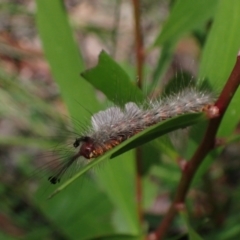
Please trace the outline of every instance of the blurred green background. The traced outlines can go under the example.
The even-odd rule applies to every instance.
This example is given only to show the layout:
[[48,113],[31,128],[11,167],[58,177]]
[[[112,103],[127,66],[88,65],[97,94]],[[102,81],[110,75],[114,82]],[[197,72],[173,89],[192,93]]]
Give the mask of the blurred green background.
[[[47,180],[51,171],[56,171],[63,160],[71,154],[66,147],[66,141],[71,145],[83,128],[89,125],[91,114],[109,106],[109,101],[102,92],[112,101],[117,101],[123,104],[132,97],[140,101],[147,97],[159,97],[166,86],[171,90],[173,84],[193,79],[206,80],[215,92],[220,92],[233,68],[240,45],[240,2],[236,0],[229,1],[225,0],[168,0],[140,1],[139,15],[141,19],[141,29],[144,42],[145,60],[143,70],[143,93],[139,93],[136,86],[138,78],[136,71],[136,41],[134,35],[135,18],[133,8],[133,1],[119,0],[86,1],[82,0],[10,0],[0,0],[0,185],[1,202],[0,207],[0,239],[142,239],[159,225],[170,204],[181,175],[178,160],[183,157],[189,160],[199,143],[206,124],[201,122],[192,130],[190,136],[185,132],[174,135],[174,148],[167,138],[162,137],[144,145],[141,149],[142,158],[143,224],[139,226],[137,209],[135,180],[136,170],[134,149],[115,158],[89,167],[93,169],[77,179],[65,189],[48,201],[47,197],[54,189]],[[239,90],[230,105],[218,133],[225,141],[223,146],[211,152],[197,172],[186,202],[187,209],[184,214],[177,216],[165,239],[238,239],[240,235],[239,220],[240,199],[239,182],[240,178],[239,125],[239,107],[240,95]],[[75,165],[67,177],[74,175],[81,168]]]

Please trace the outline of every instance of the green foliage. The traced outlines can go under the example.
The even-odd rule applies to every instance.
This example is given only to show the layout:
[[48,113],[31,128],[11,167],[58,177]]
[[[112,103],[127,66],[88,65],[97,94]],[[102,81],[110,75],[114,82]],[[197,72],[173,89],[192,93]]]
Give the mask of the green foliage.
[[[26,233],[21,239],[142,239],[148,232],[139,223],[136,200],[136,170],[135,161],[136,155],[133,149],[147,143],[142,150],[143,171],[142,178],[144,183],[143,194],[143,212],[150,212],[149,217],[146,213],[143,219],[148,220],[148,228],[156,228],[161,221],[162,215],[149,210],[166,192],[174,195],[181,172],[178,163],[182,156],[189,160],[199,144],[206,127],[206,116],[202,114],[187,114],[157,124],[125,141],[102,156],[87,163],[77,171],[73,171],[70,178],[55,188],[42,179],[38,190],[33,197],[28,197],[25,190],[2,184],[1,195],[12,196],[29,210],[25,212],[26,216],[20,215],[18,224],[25,227]],[[91,115],[85,109],[94,113],[107,106],[96,93],[95,89],[99,90],[112,102],[121,106],[130,101],[141,102],[146,98],[145,93],[139,90],[126,72],[135,70],[135,65],[129,62],[127,69],[122,62],[115,61],[110,55],[103,51],[98,55],[99,63],[94,67],[87,70],[82,56],[74,39],[73,30],[69,23],[66,9],[61,0],[36,0],[37,11],[36,16],[36,24],[46,58],[49,64],[54,79],[59,87],[62,98],[73,120],[74,132],[80,132],[79,122],[85,121],[89,124]],[[240,44],[239,26],[240,18],[240,2],[236,0],[230,2],[226,0],[179,0],[174,2],[168,18],[155,38],[153,46],[146,46],[149,50],[156,49],[162,51],[156,64],[146,75],[153,76],[150,83],[146,83],[149,92],[154,91],[155,87],[163,85],[162,78],[170,67],[178,43],[185,36],[195,37],[203,34],[205,40],[200,45],[199,77],[206,78],[213,89],[217,87],[217,91],[221,91],[233,67]],[[181,213],[174,226],[179,235],[187,233],[190,239],[234,239],[239,235],[238,224],[239,218],[234,213],[239,211],[238,200],[240,195],[236,194],[234,203],[230,206],[215,199],[214,184],[221,184],[216,180],[224,176],[221,164],[215,166],[216,172],[208,172],[229,141],[237,141],[239,137],[233,133],[239,121],[239,108],[240,96],[238,91],[225,115],[218,134],[227,139],[224,146],[211,152],[198,170],[193,182],[193,195],[201,194],[211,199],[209,223],[205,222],[207,215],[196,216],[198,199],[190,196],[189,211]],[[1,70],[1,85],[5,89],[0,89],[2,105],[0,109],[1,118],[8,115],[17,120],[32,133],[28,136],[23,134],[11,137],[0,137],[0,145],[10,147],[27,146],[31,149],[46,149],[53,143],[58,143],[59,138],[44,140],[38,136],[51,134],[51,124],[59,126],[61,134],[65,131],[65,123],[54,108],[36,96],[30,94],[23,84],[12,79]],[[198,125],[192,131],[184,149],[183,153],[172,147],[163,137],[166,133],[193,125]],[[25,119],[22,115],[23,110],[17,107],[19,103],[32,110]],[[3,201],[1,209],[14,209],[14,202]],[[216,218],[224,214],[228,221],[223,221],[221,229]],[[41,219],[32,225],[23,222],[31,222],[31,214]],[[27,157],[23,156],[20,165],[27,166]],[[5,109],[9,105],[19,109],[15,112]],[[48,201],[44,200],[47,195],[49,191],[52,196],[58,194]],[[224,197],[230,201],[233,193],[225,193]],[[5,214],[16,216],[9,210],[5,210]],[[94,170],[94,174],[90,170]]]
[[52,1],[43,0],[43,1],[40,0],[36,2],[37,4],[37,10],[36,21],[40,36],[41,37],[45,53],[51,68],[52,73],[61,90],[61,93],[71,115],[75,119],[79,119],[85,114],[84,109],[79,108],[78,102],[82,103],[83,102],[88,104],[85,107],[93,111],[95,111],[99,108],[94,95],[93,88],[78,75],[84,68],[83,60],[74,41],[72,32],[67,20],[67,14],[62,3],[56,0]]
[[[236,57],[236,53],[239,51],[240,33],[237,29],[238,24],[240,20],[239,12],[240,8],[240,2],[236,0],[229,5],[229,2],[225,1],[219,1],[216,14],[212,27],[205,45],[203,49],[202,58],[200,65],[200,77],[204,77],[208,78],[214,88],[215,87],[219,92],[224,84],[225,84],[226,80],[230,74],[235,62]],[[233,99],[224,117],[223,122],[219,130],[219,134],[221,137],[225,137],[232,133],[236,126],[238,122],[238,118],[240,111],[238,105],[240,97],[240,91],[238,90]]]

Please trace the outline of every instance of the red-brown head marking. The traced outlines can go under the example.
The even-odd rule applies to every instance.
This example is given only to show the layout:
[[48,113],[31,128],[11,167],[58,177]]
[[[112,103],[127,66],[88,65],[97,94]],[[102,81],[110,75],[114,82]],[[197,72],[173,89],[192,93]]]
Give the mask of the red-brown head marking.
[[86,158],[86,159],[90,159],[94,157],[94,152],[93,154],[94,148],[94,143],[92,138],[88,137],[85,137],[80,140],[83,142],[81,146],[79,152],[81,157],[82,156]]

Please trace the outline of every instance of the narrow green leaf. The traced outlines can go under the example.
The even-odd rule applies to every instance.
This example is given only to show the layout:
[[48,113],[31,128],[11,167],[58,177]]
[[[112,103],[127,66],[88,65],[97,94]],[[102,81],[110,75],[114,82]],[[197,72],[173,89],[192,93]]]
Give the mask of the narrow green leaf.
[[[219,91],[221,90],[227,80],[234,65],[236,60],[237,54],[240,48],[240,33],[239,29],[240,15],[240,1],[236,0],[232,0],[230,4],[228,0],[221,0],[218,5],[214,21],[209,35],[203,51],[201,63],[200,68],[200,76],[208,78],[213,87]],[[218,135],[222,136],[226,136],[230,134],[236,126],[239,120],[240,112],[239,104],[240,100],[240,91],[238,90],[233,99],[224,117],[218,133]]]
[[152,87],[154,87],[161,77],[165,72],[170,62],[176,44],[179,39],[184,35],[200,27],[205,23],[212,17],[214,16],[216,6],[219,0],[207,1],[209,0],[194,0],[196,1],[188,0],[183,0],[179,1],[175,1],[175,5],[174,5],[169,17],[164,25],[155,41],[154,46],[162,46],[162,51],[159,60],[153,75],[153,83]]
[[[37,12],[36,21],[46,57],[50,65],[53,76],[59,87],[63,98],[68,108],[69,112],[75,123],[79,124],[79,121],[90,119],[90,115],[87,115],[85,109],[94,112],[99,109],[99,105],[96,100],[93,87],[80,76],[80,72],[82,72],[84,68],[84,64],[76,44],[74,41],[72,32],[68,22],[66,10],[64,6],[64,2],[60,0],[37,0]],[[83,194],[85,191],[84,200],[81,194],[74,196],[72,192],[76,193],[79,189],[79,185],[75,186],[75,190],[71,190],[69,194],[69,199],[63,198],[56,203],[53,203],[55,211],[56,209],[54,220],[58,225],[68,230],[70,235],[76,235],[79,230],[79,226],[83,226],[83,230],[80,237],[81,239],[98,235],[105,233],[112,233],[113,229],[109,228],[110,222],[106,221],[103,227],[99,222],[101,222],[100,218],[105,214],[105,218],[109,216],[109,211],[112,211],[112,207],[108,201],[108,196],[102,197],[97,190],[97,186],[95,183],[95,186],[87,188],[92,190],[90,194],[86,189],[83,189]],[[78,204],[71,208],[74,212],[70,213],[70,207],[66,208],[68,213],[59,213],[60,206],[66,206],[67,201]],[[99,198],[104,200],[93,206],[91,200]],[[49,213],[53,214],[53,207],[49,205]],[[81,218],[76,218],[76,212],[81,215]],[[87,200],[90,205],[84,206]],[[66,224],[66,222],[75,222],[72,224]],[[92,222],[94,218],[97,222],[96,223]],[[93,193],[97,193],[94,198]],[[68,216],[68,221],[64,221]],[[82,212],[78,211],[81,207]],[[65,218],[61,218],[64,214]],[[90,226],[91,230],[87,227]]]
[[137,208],[135,198],[135,163],[134,158],[135,156],[134,151],[130,151],[117,157],[114,161],[110,161],[105,164],[101,169],[101,171],[97,171],[98,181],[104,190],[104,192],[108,194],[109,198],[116,208],[115,212],[114,212],[112,221],[116,230],[122,232],[122,231],[133,234],[137,234],[140,232],[138,222]]
[[[97,66],[82,73],[82,76],[88,81],[96,88],[103,92],[108,98],[110,100],[116,104],[123,107],[125,103],[130,102],[144,102],[146,97],[144,95],[130,80],[128,76],[118,64],[106,53],[103,50],[99,56],[99,60]],[[174,159],[178,155],[174,149],[163,141],[156,141],[157,148],[169,156]]]
[[127,102],[141,102],[145,99],[143,94],[130,80],[127,74],[123,70],[106,52],[102,51],[99,56],[99,61],[96,67],[93,68],[82,73],[81,75],[96,88],[100,90],[107,96],[109,100],[123,107]]
[[[62,194],[53,199],[46,201],[46,193],[50,191],[55,186],[50,185],[47,180],[35,197],[41,207],[41,211],[47,216],[56,227],[67,235],[67,239],[76,239],[88,239],[107,234],[114,234],[116,231],[110,219],[114,210],[114,207],[108,196],[102,191],[94,180],[86,177],[79,179],[73,184]],[[79,230],[79,225],[82,228]],[[43,192],[45,193],[43,197]]]
[[191,125],[196,123],[205,119],[205,115],[201,113],[197,114],[187,114],[161,122],[139,133],[107,152],[102,156],[93,160],[79,171],[79,172],[70,179],[63,184],[58,188],[53,193],[50,197],[54,196],[54,195],[65,188],[76,179],[95,166],[106,159],[112,158],[116,157],[116,156],[136,147],[148,142],[159,137],[160,136],[169,132],[180,128],[184,128]]
[[79,53],[77,46],[74,41],[73,34],[69,25],[66,12],[63,1],[57,0],[36,0],[37,6],[37,15],[36,19],[39,32],[42,42],[45,54],[50,65],[52,73],[61,90],[61,93],[71,115],[75,119],[81,119],[86,113],[84,109],[79,106],[84,103],[84,107],[94,112],[98,107],[94,94],[93,88],[79,76],[80,72],[83,71],[84,67],[83,61]]
[[203,240],[203,239],[192,227],[189,221],[187,213],[188,212],[182,211],[181,210],[180,215],[187,226],[188,230],[189,240]]
[[[158,36],[154,44],[155,46],[160,45],[167,42],[175,42],[183,35],[190,31],[199,27],[200,26],[214,15],[216,7],[218,3],[218,0],[194,0],[196,1],[188,0],[183,0],[179,1],[175,1],[175,4],[167,21],[162,30]],[[235,4],[230,4],[233,5]]]
[[172,56],[174,49],[174,45],[168,42],[164,44],[163,43],[161,53],[158,60],[156,68],[154,70],[153,74],[151,88],[150,86],[149,92],[152,92],[164,74],[167,70],[172,60]]

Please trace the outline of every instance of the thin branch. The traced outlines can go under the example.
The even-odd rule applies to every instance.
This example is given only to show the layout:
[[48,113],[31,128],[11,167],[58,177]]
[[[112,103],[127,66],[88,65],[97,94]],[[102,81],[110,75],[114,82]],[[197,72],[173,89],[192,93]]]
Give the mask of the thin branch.
[[[134,12],[135,28],[135,38],[136,50],[136,54],[137,72],[138,80],[137,84],[140,89],[142,88],[143,72],[144,57],[143,52],[144,47],[143,45],[143,41],[141,29],[141,25],[140,6],[140,0],[132,0],[133,8]],[[136,152],[136,190],[137,206],[140,224],[141,224],[143,220],[142,203],[142,182],[141,178],[142,172],[142,158],[141,149],[137,147]]]
[[137,71],[138,80],[138,84],[139,88],[142,88],[143,74],[144,55],[144,51],[143,40],[141,29],[141,19],[140,12],[141,14],[140,7],[140,0],[132,0],[134,9],[135,28],[135,34],[136,52]]
[[204,137],[200,145],[182,173],[181,179],[178,187],[176,193],[174,200],[169,209],[163,220],[155,232],[149,236],[149,239],[162,239],[167,232],[174,218],[178,211],[178,207],[184,204],[185,199],[193,178],[196,172],[200,165],[203,161],[206,156],[215,146],[215,138],[222,119],[225,112],[230,102],[240,83],[240,51],[238,54],[236,63],[227,82],[222,91],[215,105],[219,111],[219,116],[210,120],[209,124]]
[[113,28],[111,35],[112,43],[111,55],[112,55],[115,60],[117,50],[117,46],[118,36],[119,27],[121,8],[121,4],[122,0],[117,0],[115,3],[114,9],[114,13]]

